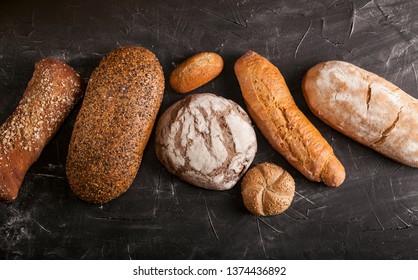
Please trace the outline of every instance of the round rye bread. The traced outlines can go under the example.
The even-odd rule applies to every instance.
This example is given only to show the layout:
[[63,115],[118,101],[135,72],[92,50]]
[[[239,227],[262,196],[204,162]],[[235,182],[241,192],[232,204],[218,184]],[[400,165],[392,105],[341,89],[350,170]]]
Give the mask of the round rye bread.
[[246,171],[254,159],[257,148],[256,136],[249,117],[243,109],[233,101],[207,93],[189,95],[171,106],[165,111],[158,122],[156,130],[156,153],[158,158],[168,171],[194,186],[215,190],[226,190],[232,188]]

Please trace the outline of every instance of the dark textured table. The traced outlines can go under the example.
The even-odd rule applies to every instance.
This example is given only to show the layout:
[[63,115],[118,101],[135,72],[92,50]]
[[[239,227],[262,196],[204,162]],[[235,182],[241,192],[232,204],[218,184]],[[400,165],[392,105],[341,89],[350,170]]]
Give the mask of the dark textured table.
[[[32,74],[35,61],[49,56],[63,60],[76,69],[86,81],[103,56],[110,50],[122,45],[141,45],[153,51],[160,60],[167,78],[175,66],[186,58],[201,51],[215,51],[225,59],[225,69],[219,77],[194,92],[210,92],[234,100],[245,108],[233,68],[235,60],[250,48],[266,57],[281,70],[298,105],[329,142],[346,168],[347,176],[345,183],[336,189],[308,181],[273,150],[257,129],[259,147],[253,164],[266,161],[277,163],[289,171],[296,181],[296,192],[292,205],[285,213],[271,217],[259,218],[248,213],[243,204],[239,184],[231,190],[222,192],[210,191],[191,186],[170,175],[155,157],[153,134],[145,152],[141,167],[131,188],[121,197],[101,206],[86,204],[72,194],[65,176],[65,163],[70,135],[80,103],[76,108],[27,174],[17,200],[8,204],[0,203],[0,259],[360,259],[418,259],[418,170],[396,163],[340,134],[323,123],[309,111],[301,92],[301,80],[306,70],[319,62],[330,60],[344,60],[381,75],[413,96],[418,98],[418,5],[416,1],[364,1],[320,0],[310,1],[227,0],[139,1],[39,1],[35,4],[7,0],[0,3],[0,123],[4,122],[16,107]],[[174,93],[167,84],[160,113],[184,95]]]

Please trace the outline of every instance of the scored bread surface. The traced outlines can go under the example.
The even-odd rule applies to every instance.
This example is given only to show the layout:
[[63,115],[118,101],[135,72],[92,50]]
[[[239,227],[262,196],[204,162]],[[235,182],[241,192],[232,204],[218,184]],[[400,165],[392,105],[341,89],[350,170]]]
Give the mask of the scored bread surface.
[[241,184],[241,191],[244,204],[250,212],[256,215],[264,216],[275,215],[284,212],[290,206],[294,196],[295,190],[295,182],[290,174],[278,165],[266,162],[257,165],[249,170],[244,177]]
[[305,75],[302,85],[303,93],[308,104],[313,113],[330,126],[357,141],[394,160],[413,167],[418,167],[418,101],[395,85],[375,74],[343,61],[327,61],[319,64],[311,68]]

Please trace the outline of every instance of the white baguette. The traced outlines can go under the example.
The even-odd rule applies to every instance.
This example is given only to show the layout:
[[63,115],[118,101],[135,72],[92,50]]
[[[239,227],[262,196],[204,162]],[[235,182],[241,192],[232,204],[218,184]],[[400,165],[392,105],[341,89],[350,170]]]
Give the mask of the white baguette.
[[340,61],[331,61],[321,63],[311,68],[306,74],[302,83],[302,90],[309,107],[314,114],[330,126],[351,138],[398,162],[414,167],[418,167],[418,100],[409,95],[398,87],[381,77],[349,63]]

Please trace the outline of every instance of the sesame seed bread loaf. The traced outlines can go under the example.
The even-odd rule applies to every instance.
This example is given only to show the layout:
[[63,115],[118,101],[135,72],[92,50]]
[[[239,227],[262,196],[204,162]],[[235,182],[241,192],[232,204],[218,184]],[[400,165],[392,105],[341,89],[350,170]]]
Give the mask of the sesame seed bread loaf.
[[12,201],[16,198],[27,171],[30,167],[39,157],[43,149],[55,134],[58,130],[71,110],[82,96],[82,81],[80,77],[71,67],[64,63],[52,58],[45,58],[36,63],[33,75],[16,109],[0,128],[0,201]]
[[147,49],[140,47],[120,47],[107,54],[94,71],[88,84],[82,106],[76,120],[72,134],[67,159],[66,172],[71,189],[78,197],[87,202],[99,204],[105,203],[121,195],[128,189],[135,177],[140,166],[142,156],[152,130],[163,97],[164,87],[164,78],[162,68],[156,56]]
[[241,107],[233,101],[211,94],[192,94],[170,106],[163,114],[158,122],[156,130],[156,153],[158,158],[168,171],[195,186],[215,190],[226,190],[232,188],[249,167],[254,158],[257,148],[256,136],[249,117]]
[[307,71],[302,82],[302,88],[304,96],[311,110],[316,116],[335,129],[355,140],[394,160],[412,167],[418,167],[418,100],[408,94],[395,85],[381,77],[347,62],[339,61],[329,61],[318,64]]

